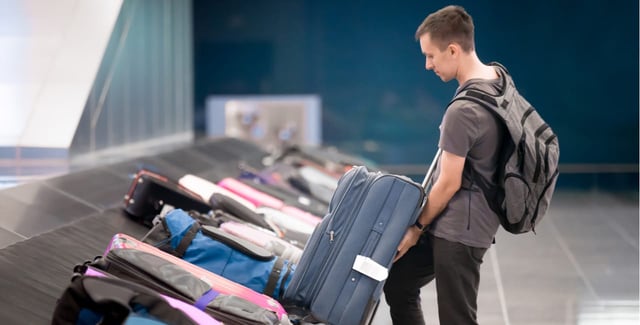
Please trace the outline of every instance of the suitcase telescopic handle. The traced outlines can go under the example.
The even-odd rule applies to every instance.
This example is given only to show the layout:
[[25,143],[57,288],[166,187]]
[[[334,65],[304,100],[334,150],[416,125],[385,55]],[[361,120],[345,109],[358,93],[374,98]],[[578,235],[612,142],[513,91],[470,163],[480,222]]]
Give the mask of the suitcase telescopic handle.
[[430,189],[427,187],[431,186],[430,182],[431,182],[433,175],[440,157],[442,153],[442,149],[440,148],[439,148],[428,170],[422,183],[422,187],[427,191]]

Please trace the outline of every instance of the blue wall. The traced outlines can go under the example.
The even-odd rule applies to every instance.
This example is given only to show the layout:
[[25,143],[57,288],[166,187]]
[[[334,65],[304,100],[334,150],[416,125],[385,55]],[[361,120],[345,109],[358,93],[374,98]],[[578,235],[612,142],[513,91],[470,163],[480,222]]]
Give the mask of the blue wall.
[[[318,93],[323,99],[323,137],[325,142],[385,164],[427,164],[435,151],[441,115],[456,86],[455,82],[444,84],[432,72],[424,70],[424,59],[414,38],[414,31],[427,14],[451,3],[442,1],[321,1],[299,0],[265,1],[212,1],[194,0],[195,94],[196,116],[202,116],[204,99],[208,94],[255,94]],[[508,67],[519,88],[558,134],[561,146],[561,163],[615,163],[638,164],[638,1],[570,1],[459,1],[475,19],[477,51],[482,61],[499,61]],[[202,122],[196,122],[196,129],[203,130]]]

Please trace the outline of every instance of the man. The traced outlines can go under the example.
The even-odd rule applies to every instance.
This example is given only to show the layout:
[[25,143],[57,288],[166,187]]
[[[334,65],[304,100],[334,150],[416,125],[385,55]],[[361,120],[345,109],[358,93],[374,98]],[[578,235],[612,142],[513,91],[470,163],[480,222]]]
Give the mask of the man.
[[[482,179],[492,187],[495,183],[498,153],[501,147],[504,127],[489,111],[475,103],[465,100],[456,100],[447,109],[441,122],[439,145],[443,152],[437,166],[433,184],[427,202],[416,224],[408,229],[400,245],[384,290],[394,324],[425,324],[420,302],[420,289],[435,277],[440,324],[477,324],[476,310],[482,258],[492,243],[500,223],[498,217],[490,208],[481,189],[477,184],[478,179]],[[481,63],[475,51],[473,21],[464,9],[458,6],[448,6],[429,15],[417,29],[416,36],[426,60],[426,70],[433,70],[445,83],[455,78],[459,85],[458,91],[468,88],[478,89],[495,95],[501,91],[502,83],[497,67]]]

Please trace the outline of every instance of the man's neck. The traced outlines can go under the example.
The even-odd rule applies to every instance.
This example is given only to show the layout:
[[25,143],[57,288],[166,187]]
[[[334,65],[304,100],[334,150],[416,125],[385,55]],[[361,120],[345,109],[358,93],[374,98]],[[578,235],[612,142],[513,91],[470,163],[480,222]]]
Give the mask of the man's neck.
[[463,55],[458,70],[456,78],[460,86],[466,82],[471,79],[485,79],[489,80],[498,78],[499,77],[497,73],[493,67],[486,65],[479,60],[475,51],[471,52]]

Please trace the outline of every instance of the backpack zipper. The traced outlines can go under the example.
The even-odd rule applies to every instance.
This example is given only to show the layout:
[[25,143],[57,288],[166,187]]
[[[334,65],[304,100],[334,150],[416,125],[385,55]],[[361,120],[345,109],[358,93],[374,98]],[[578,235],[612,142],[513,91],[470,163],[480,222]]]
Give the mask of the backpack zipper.
[[536,203],[536,208],[535,208],[533,216],[531,220],[531,225],[532,231],[535,235],[536,234],[535,229],[535,221],[537,220],[539,207],[540,202],[553,182],[558,176],[559,174],[559,169],[556,169],[556,170],[549,181],[547,183],[543,189],[542,193],[538,199]]

